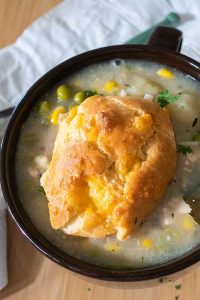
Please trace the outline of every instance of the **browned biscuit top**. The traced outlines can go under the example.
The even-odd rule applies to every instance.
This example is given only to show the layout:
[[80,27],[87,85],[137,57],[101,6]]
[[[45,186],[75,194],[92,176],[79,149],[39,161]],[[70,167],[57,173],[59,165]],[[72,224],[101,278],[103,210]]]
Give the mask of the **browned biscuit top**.
[[172,179],[176,168],[176,149],[173,130],[168,112],[160,108],[157,104],[150,101],[134,97],[104,96],[94,96],[87,99],[78,107],[71,109],[69,113],[63,116],[56,139],[52,159],[49,166],[41,179],[41,183],[45,190],[49,203],[51,225],[55,228],[63,228],[66,233],[76,235],[97,238],[102,238],[107,235],[116,233],[119,240],[127,239],[150,214],[165,192],[168,185]]

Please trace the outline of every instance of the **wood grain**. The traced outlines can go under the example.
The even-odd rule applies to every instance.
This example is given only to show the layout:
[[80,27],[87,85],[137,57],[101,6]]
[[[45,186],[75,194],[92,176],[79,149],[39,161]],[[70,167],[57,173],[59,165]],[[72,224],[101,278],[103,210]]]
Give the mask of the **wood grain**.
[[[200,267],[196,267],[189,273],[175,282],[161,285],[157,287],[144,289],[115,289],[101,286],[97,283],[91,283],[83,278],[69,272],[49,260],[41,254],[27,241],[14,224],[9,217],[8,220],[8,251],[9,284],[0,294],[0,299],[13,300],[108,300],[175,300],[175,296],[179,294],[179,300],[200,300]],[[19,34],[35,19],[47,11],[60,1],[56,0],[0,0],[0,48],[15,41]],[[174,286],[178,283],[182,283],[182,287],[178,292]]]
[[23,31],[29,25],[37,18],[42,15],[54,6],[60,2],[60,0],[0,0],[0,48],[14,42],[16,39]]

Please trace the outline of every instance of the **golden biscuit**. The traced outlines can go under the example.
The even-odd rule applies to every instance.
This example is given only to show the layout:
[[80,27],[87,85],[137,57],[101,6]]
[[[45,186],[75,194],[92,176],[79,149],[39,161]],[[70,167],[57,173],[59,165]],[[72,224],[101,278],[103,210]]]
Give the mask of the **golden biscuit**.
[[59,125],[59,129],[56,139],[52,159],[49,166],[41,179],[41,184],[45,190],[48,201],[51,225],[56,229],[61,228],[68,234],[96,238],[100,238],[116,233],[119,240],[123,240],[129,237],[140,227],[142,223],[151,213],[164,194],[168,185],[172,179],[176,168],[176,146],[172,126],[168,112],[159,107],[156,103],[135,97],[101,96],[94,96],[87,99],[78,107],[71,109],[69,113],[63,116]]

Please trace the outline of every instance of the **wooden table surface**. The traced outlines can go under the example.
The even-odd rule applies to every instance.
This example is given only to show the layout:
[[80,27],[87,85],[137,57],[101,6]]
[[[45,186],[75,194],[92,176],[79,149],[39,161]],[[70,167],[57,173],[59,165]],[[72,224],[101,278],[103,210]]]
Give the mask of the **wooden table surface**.
[[[51,261],[38,252],[23,236],[9,217],[8,220],[8,260],[9,282],[8,286],[0,293],[0,299],[17,300],[85,300],[166,300],[200,300],[200,267],[198,267],[183,277],[180,277],[177,281],[166,284],[162,284],[158,287],[142,289],[115,289],[101,286],[96,283],[90,283],[83,278],[69,272]],[[3,47],[13,42],[32,21],[50,9],[55,5],[61,1],[58,0],[0,0],[0,47]],[[182,285],[180,290],[175,289],[175,285],[180,283]]]

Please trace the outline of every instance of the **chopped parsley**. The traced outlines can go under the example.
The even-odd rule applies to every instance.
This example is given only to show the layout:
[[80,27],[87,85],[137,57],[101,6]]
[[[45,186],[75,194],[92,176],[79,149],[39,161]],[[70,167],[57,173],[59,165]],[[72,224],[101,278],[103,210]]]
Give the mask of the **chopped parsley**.
[[175,288],[178,290],[180,290],[182,285],[181,284],[177,284],[176,286],[175,284]]
[[38,191],[42,193],[42,194],[46,196],[46,194],[44,189],[41,185],[38,189]]
[[180,152],[184,154],[185,155],[188,153],[192,153],[193,151],[190,146],[180,145],[178,143],[177,148],[177,152]]
[[175,300],[178,300],[179,299],[179,295],[176,295],[175,298]]
[[179,99],[180,95],[173,95],[166,89],[167,90],[162,90],[158,95],[156,98],[157,103],[162,107],[164,107],[172,103],[173,103]]
[[196,118],[193,120],[192,127],[195,127],[198,122],[198,118]]

